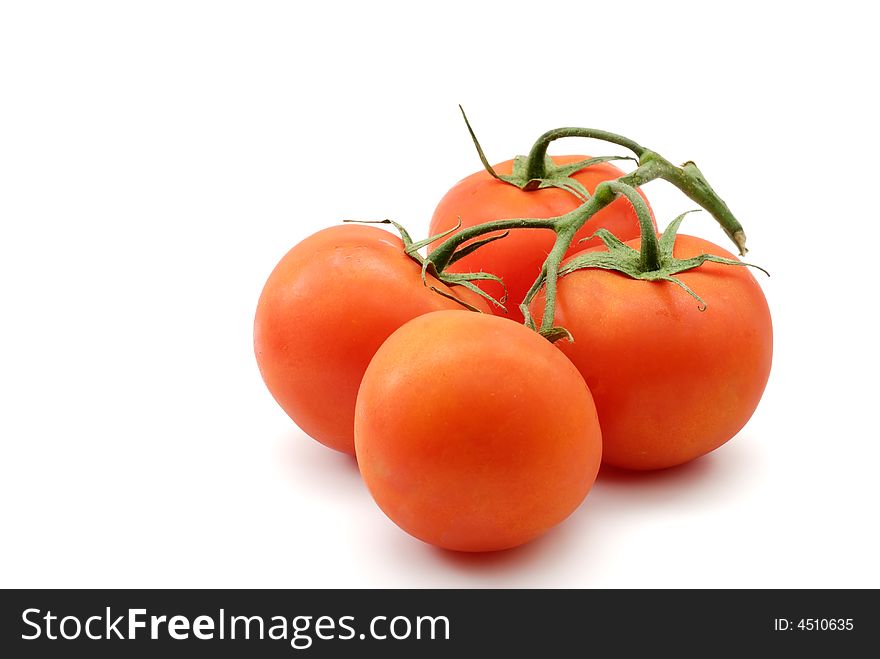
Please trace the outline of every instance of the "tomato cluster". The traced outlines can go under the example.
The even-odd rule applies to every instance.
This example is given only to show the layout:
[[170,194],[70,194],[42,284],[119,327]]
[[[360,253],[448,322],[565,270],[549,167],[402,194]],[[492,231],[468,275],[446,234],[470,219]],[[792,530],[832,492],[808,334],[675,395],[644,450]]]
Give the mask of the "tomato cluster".
[[[621,181],[643,181],[603,161],[566,174],[582,195],[552,181],[552,168],[586,159],[579,155],[550,160],[548,178],[518,186],[500,177],[514,169],[512,160],[463,179],[440,201],[431,223],[434,250],[422,257],[419,244],[372,225],[347,224],[322,230],[293,247],[272,271],[258,302],[254,330],[255,353],[264,382],[280,406],[303,431],[329,447],[355,455],[365,483],[380,508],[402,529],[430,544],[463,552],[511,548],[533,539],[572,514],[590,491],[602,462],[627,469],[660,469],[685,463],[719,447],[739,431],[754,412],[770,373],[772,334],[768,305],[752,273],[722,248],[695,237],[670,235],[657,238],[653,216],[640,192],[623,199]],[[643,151],[644,172],[658,171],[656,154]],[[645,255],[650,248],[659,250],[653,262]]]
[[[359,386],[370,360],[390,334],[413,318],[434,311],[464,308],[454,300],[440,295],[422,283],[420,266],[405,254],[402,240],[378,227],[350,224],[326,228],[294,246],[272,271],[260,297],[255,318],[254,344],[258,364],[266,385],[284,411],[310,436],[336,450],[354,454],[354,409]],[[488,312],[488,303],[460,285],[454,293],[444,284],[430,276],[429,285],[462,298]]]

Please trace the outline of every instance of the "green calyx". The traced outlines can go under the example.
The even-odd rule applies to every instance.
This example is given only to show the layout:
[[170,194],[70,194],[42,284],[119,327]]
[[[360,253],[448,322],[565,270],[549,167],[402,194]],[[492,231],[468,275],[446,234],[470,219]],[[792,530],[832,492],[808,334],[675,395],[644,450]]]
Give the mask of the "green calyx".
[[597,164],[611,161],[626,160],[637,162],[635,158],[627,156],[606,156],[589,158],[558,166],[546,152],[546,147],[539,153],[531,153],[527,156],[515,156],[511,174],[507,175],[498,174],[489,162],[471,126],[463,109],[459,106],[471,137],[480,159],[486,171],[494,178],[525,191],[550,188],[557,188],[572,194],[582,202],[590,198],[590,193],[573,175],[582,170]]
[[[478,308],[454,295],[429,284],[427,277],[429,274],[450,287],[458,285],[468,289],[505,311],[506,293],[507,289],[502,279],[496,275],[483,272],[461,273],[440,271],[431,260],[422,257],[419,250],[437,240],[443,239],[459,229],[460,224],[440,234],[418,241],[413,241],[408,231],[401,224],[389,219],[371,221],[367,220],[344,220],[344,222],[354,222],[362,224],[388,224],[394,226],[400,234],[405,253],[421,267],[421,276],[423,284],[433,292],[456,302],[471,311],[480,312]],[[505,292],[500,299],[495,299],[472,282],[488,280],[495,281],[502,286]],[[508,233],[479,240],[468,246],[471,251],[489,242],[505,237]],[[453,262],[465,254],[467,250],[460,250],[449,262]]]
[[[600,229],[592,235],[601,239],[609,251],[588,252],[575,257],[559,269],[559,276],[564,276],[575,271],[588,268],[597,268],[616,271],[635,279],[650,281],[666,281],[676,284],[696,300],[700,311],[706,311],[707,305],[701,297],[675,275],[682,272],[696,268],[708,261],[727,265],[753,267],[769,275],[766,270],[755,265],[710,254],[703,254],[685,259],[679,259],[673,256],[674,244],[679,227],[687,214],[695,211],[689,211],[676,217],[658,239],[652,230],[646,233],[643,229],[641,250],[637,250],[627,245],[606,229]],[[646,258],[646,254],[654,255]]]

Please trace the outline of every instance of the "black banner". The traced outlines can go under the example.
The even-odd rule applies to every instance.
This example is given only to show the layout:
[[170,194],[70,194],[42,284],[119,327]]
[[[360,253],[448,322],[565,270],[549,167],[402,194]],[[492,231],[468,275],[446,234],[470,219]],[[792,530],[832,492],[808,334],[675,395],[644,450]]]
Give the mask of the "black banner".
[[714,656],[719,651],[827,652],[829,656],[853,656],[847,653],[876,645],[879,613],[877,591],[865,590],[490,590],[9,590],[0,592],[0,657],[59,657],[74,654],[92,657],[181,657],[208,656],[333,657],[358,655],[438,657],[481,650],[523,656],[557,650],[588,656],[604,648],[622,656],[648,650],[671,652],[676,656]]

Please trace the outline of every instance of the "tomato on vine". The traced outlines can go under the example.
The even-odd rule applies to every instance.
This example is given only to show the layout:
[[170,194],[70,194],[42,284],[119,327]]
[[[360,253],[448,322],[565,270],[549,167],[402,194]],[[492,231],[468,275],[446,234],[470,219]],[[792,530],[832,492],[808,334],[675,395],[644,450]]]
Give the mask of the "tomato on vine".
[[455,297],[474,308],[489,311],[485,299],[463,286],[450,287],[428,273],[423,283],[421,266],[407,254],[404,240],[378,227],[351,224],[326,228],[300,242],[281,259],[267,280],[258,303],[254,323],[254,346],[257,362],[265,384],[280,406],[307,435],[336,450],[354,454],[353,429],[355,399],[364,372],[375,351],[394,330],[418,315],[442,309],[465,310]]
[[[641,470],[671,467],[693,460],[721,446],[739,432],[755,411],[769,377],[772,357],[772,323],[766,299],[752,274],[728,252],[706,240],[676,233],[683,216],[678,217],[658,241],[652,231],[640,240],[621,242],[609,235],[602,235],[607,245],[582,251],[563,264],[556,293],[555,322],[571,333],[574,341],[560,340],[556,344],[584,376],[593,394],[603,432],[604,462],[618,467]],[[537,314],[546,300],[539,294],[533,305]]]
[[463,551],[493,551],[517,546],[537,537],[567,517],[581,503],[594,482],[601,460],[601,434],[590,392],[572,363],[538,334],[513,321],[486,314],[440,311],[417,317],[393,333],[379,349],[367,368],[356,402],[355,443],[359,469],[376,503],[396,524],[415,537],[439,547]]

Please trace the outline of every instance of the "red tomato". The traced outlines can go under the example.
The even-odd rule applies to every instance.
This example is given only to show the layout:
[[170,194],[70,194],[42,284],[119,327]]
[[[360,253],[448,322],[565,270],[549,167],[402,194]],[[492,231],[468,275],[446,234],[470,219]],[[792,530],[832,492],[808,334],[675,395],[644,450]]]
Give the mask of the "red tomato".
[[465,551],[501,550],[525,543],[562,521],[581,503],[594,482],[601,458],[601,435],[590,392],[576,369],[552,344],[522,325],[490,315],[441,311],[418,317],[397,330],[380,348],[367,369],[358,395],[355,420],[355,442],[359,467],[370,492],[383,511],[401,528],[423,541],[443,548]]
[[[682,464],[712,451],[731,439],[746,423],[758,405],[769,376],[772,352],[772,327],[768,306],[759,285],[748,268],[707,262],[700,267],[674,275],[706,301],[707,309],[700,312],[697,301],[673,283],[636,280],[616,272],[596,269],[578,270],[559,279],[555,323],[570,330],[575,342],[559,341],[555,344],[578,368],[592,391],[603,432],[603,459],[607,464],[630,469],[657,469]],[[678,235],[673,256],[683,259],[707,253],[734,259],[730,252],[697,237]],[[542,294],[535,299],[533,310],[539,318],[544,302]],[[638,250],[638,239],[627,243]]]
[[[548,218],[562,215],[575,209],[582,203],[571,193],[555,188],[527,191],[497,180],[484,170],[469,176],[455,185],[441,200],[432,217],[429,236],[454,228],[460,217],[462,229],[492,220],[520,218]],[[513,230],[504,238],[484,246],[450,266],[449,270],[455,272],[487,272],[500,276],[508,288],[507,317],[518,322],[524,322],[518,306],[539,274],[545,258],[554,244],[555,235],[551,230],[537,229]],[[577,234],[576,241],[591,235],[599,228],[606,228],[623,241],[640,235],[638,220],[630,202],[622,198],[616,200],[591,218]],[[625,173],[610,163],[600,163],[580,171],[573,176],[592,194],[601,182],[621,177]],[[478,284],[497,299],[504,293],[499,283],[486,281]],[[589,157],[573,155],[552,157],[556,165],[569,164]],[[510,175],[514,162],[510,160],[493,166],[498,175]],[[573,242],[570,254],[589,246],[601,244],[596,238],[586,243]],[[505,315],[501,309],[493,306],[493,313]],[[432,247],[440,245],[438,240]]]
[[[333,449],[354,454],[353,425],[355,399],[364,372],[375,351],[394,330],[418,315],[443,309],[465,310],[461,305],[430,290],[422,284],[420,266],[404,254],[402,239],[377,227],[352,224],[327,228],[303,240],[283,257],[267,280],[257,307],[254,328],[255,355],[264,381],[277,402],[303,431]],[[453,291],[432,277],[428,284],[456,295],[487,312],[487,306],[481,297],[457,285]]]

